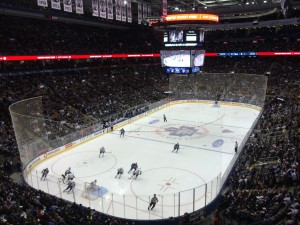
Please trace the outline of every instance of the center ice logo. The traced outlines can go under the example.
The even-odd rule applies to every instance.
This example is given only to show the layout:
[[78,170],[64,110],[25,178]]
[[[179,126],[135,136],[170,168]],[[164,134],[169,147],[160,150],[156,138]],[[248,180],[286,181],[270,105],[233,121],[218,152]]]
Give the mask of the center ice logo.
[[170,127],[165,129],[166,131],[170,132],[169,135],[174,136],[182,137],[185,136],[192,136],[197,133],[198,130],[193,127],[184,126],[180,126],[179,128],[174,127]]

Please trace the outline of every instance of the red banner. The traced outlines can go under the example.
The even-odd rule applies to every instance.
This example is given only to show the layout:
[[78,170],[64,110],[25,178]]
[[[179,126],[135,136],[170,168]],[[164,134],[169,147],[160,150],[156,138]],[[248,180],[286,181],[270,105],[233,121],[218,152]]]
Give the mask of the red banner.
[[[48,60],[63,60],[78,59],[109,58],[143,58],[160,57],[160,53],[155,53],[157,54],[110,54],[88,55],[56,55],[34,56],[0,56],[0,61],[17,61]],[[257,52],[257,56],[300,56],[300,52]],[[209,52],[205,52],[205,56],[210,57],[218,56],[218,53]]]

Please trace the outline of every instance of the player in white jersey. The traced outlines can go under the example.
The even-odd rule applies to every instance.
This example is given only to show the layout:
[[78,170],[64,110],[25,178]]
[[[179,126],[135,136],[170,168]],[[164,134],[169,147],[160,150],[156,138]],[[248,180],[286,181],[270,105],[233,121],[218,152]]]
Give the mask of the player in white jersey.
[[91,182],[89,187],[88,188],[88,189],[93,190],[97,189],[96,188],[96,186],[97,180],[93,180],[95,181]]
[[137,163],[132,163],[131,166],[130,170],[128,172],[129,174],[131,171],[131,170],[136,171],[136,170],[138,167]]
[[104,158],[104,153],[106,152],[104,147],[101,147],[100,150],[99,157],[101,157],[101,154]]
[[119,177],[119,180],[121,176],[124,172],[124,169],[122,167],[118,169],[117,172],[117,176],[116,174],[115,178]]
[[71,175],[71,167],[70,167],[64,172],[66,173],[62,174],[62,178],[61,178],[63,182],[64,184],[65,182],[65,181],[67,178],[70,173]]
[[75,178],[74,174],[71,173],[67,175],[67,180],[68,182],[73,180]]
[[135,179],[136,180],[138,176],[142,174],[142,172],[140,168],[139,168],[135,170],[132,175],[129,179]]

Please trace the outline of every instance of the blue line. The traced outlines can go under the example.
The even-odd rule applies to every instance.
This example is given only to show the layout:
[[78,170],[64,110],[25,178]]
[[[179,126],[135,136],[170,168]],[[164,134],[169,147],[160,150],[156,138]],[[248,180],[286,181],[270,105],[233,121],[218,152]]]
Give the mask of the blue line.
[[[235,155],[232,153],[222,152],[215,150],[204,148],[197,147],[193,146],[186,145],[182,145],[182,146],[187,147],[198,149],[209,151],[220,153],[228,154],[231,155]],[[128,135],[125,136],[128,137],[139,139],[151,141],[158,142],[162,143],[171,144],[173,145],[174,143],[167,142],[165,141],[153,140],[148,138],[136,137]],[[112,132],[114,133],[109,133],[112,134],[120,136],[119,135],[119,134]]]
[[[248,129],[248,130],[251,128],[243,127],[235,126],[220,124],[215,123],[213,122],[218,121],[216,120],[214,121],[209,123],[199,122],[192,121],[186,120],[174,119],[170,119],[170,121],[174,120],[176,121],[180,121],[194,123],[200,123],[204,124],[202,125],[201,126],[209,124],[214,125],[224,126],[229,127],[239,128],[244,129]],[[161,117],[147,116],[150,117],[155,118],[159,118]],[[220,118],[218,120],[224,117],[225,115],[225,114]]]

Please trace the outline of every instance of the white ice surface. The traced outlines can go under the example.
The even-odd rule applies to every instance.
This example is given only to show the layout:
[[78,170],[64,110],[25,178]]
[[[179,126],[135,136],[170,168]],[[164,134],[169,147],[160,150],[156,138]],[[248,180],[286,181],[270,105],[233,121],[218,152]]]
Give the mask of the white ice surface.
[[[66,199],[89,206],[102,212],[121,217],[137,219],[154,219],[167,218],[171,216],[176,216],[193,210],[193,197],[195,201],[195,209],[201,208],[215,196],[214,190],[216,185],[216,180],[211,184],[212,180],[225,171],[228,165],[234,156],[234,141],[241,142],[258,115],[259,111],[250,108],[224,105],[218,108],[208,104],[190,104],[186,103],[170,106],[140,119],[123,127],[126,131],[124,139],[119,137],[119,130],[106,134],[46,160],[35,167],[27,178],[29,184],[36,188]],[[57,183],[57,179],[70,166],[75,175],[76,188],[74,194],[61,193],[67,185]],[[102,198],[87,198],[84,194],[84,182],[91,182],[96,179],[102,190]],[[132,162],[137,162],[143,173],[135,180],[127,179],[132,175],[127,173]],[[152,211],[147,210],[149,199],[156,193],[160,201]],[[39,180],[35,175],[41,176],[40,171],[46,167],[50,170],[47,182]],[[120,179],[115,179],[116,172],[119,167],[123,167],[125,172]],[[103,157],[99,158],[99,150],[103,145],[108,153]],[[173,147],[178,142],[181,149],[176,153],[172,153]],[[210,183],[207,187],[207,194],[205,195],[205,183]],[[163,113],[167,118],[168,122],[163,122]],[[195,186],[195,198],[192,190]]]

